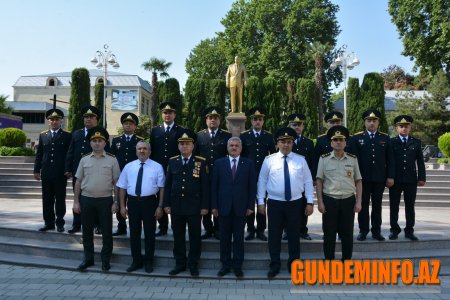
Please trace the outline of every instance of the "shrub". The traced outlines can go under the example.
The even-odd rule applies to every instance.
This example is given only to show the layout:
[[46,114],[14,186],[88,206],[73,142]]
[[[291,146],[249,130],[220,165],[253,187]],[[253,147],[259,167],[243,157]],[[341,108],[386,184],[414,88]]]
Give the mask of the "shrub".
[[449,158],[438,158],[437,161],[438,164],[446,164],[450,163],[449,160]]
[[27,138],[25,133],[21,129],[13,128],[7,128],[0,130],[0,146],[15,147],[22,147],[25,143]]
[[20,147],[13,147],[1,146],[0,149],[0,156],[33,156],[35,155],[34,151],[30,148]]
[[447,132],[439,137],[438,140],[438,146],[441,152],[448,158],[450,157],[450,132]]

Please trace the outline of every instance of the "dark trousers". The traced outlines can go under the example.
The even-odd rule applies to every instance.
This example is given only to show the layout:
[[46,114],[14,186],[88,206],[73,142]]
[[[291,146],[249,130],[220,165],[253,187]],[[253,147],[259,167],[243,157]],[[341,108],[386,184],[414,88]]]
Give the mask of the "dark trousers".
[[167,232],[168,229],[169,219],[168,215],[163,211],[163,216],[158,220],[159,226],[160,231]]
[[[266,215],[261,214],[257,213],[257,209],[254,209],[255,212],[246,217],[247,231],[248,232],[256,232],[263,233],[267,227],[266,223]],[[255,216],[257,225],[255,229]]]
[[142,228],[143,226],[145,239],[145,252],[144,261],[147,262],[152,263],[153,261],[155,245],[155,239],[156,219],[154,215],[158,205],[158,200],[154,195],[144,200],[137,200],[137,198],[129,196],[127,204],[129,220],[130,238],[131,253],[134,262],[138,263],[142,262],[141,243],[141,236]]
[[297,200],[287,201],[280,201],[269,199],[267,206],[268,222],[268,244],[271,261],[270,266],[271,269],[279,269],[281,265],[280,258],[282,233],[285,225],[288,239],[288,253],[289,251],[288,266],[289,270],[292,262],[300,257],[300,247],[299,234],[300,220],[299,216],[302,212],[300,211],[301,205],[301,201]]
[[300,223],[300,234],[306,234],[308,233],[308,229],[307,225],[308,221],[308,216],[304,215],[306,214],[304,213],[307,205],[307,201],[306,198],[303,192],[303,196],[300,200],[301,204],[301,209],[300,207],[301,212]]
[[82,217],[82,222],[83,244],[85,261],[94,261],[94,246],[93,235],[94,225],[97,220],[99,221],[99,225],[102,230],[102,236],[103,246],[101,252],[101,258],[103,262],[109,262],[111,257],[113,248],[112,229],[112,214],[111,209],[113,201],[113,197],[91,198],[93,197],[80,196],[81,211]]
[[395,183],[393,187],[389,188],[390,212],[390,222],[391,232],[398,234],[402,231],[398,223],[398,217],[401,194],[403,193],[405,208],[406,226],[404,230],[405,234],[411,234],[414,232],[415,218],[415,204],[417,189],[417,183]]
[[117,214],[116,212],[116,218],[118,222],[117,229],[119,231],[126,231],[127,227],[126,220],[120,213],[120,202],[118,202],[118,205],[119,209]]
[[212,216],[211,212],[209,212],[209,213],[203,216],[202,219],[203,226],[206,232],[209,233],[217,233],[220,231],[219,226],[219,219],[215,217]]
[[367,182],[363,180],[362,203],[362,208],[358,215],[358,220],[360,232],[367,234],[369,231],[369,207],[372,202],[372,211],[370,216],[371,226],[372,224],[371,230],[372,234],[380,234],[381,230],[382,218],[382,200],[383,194],[385,187],[385,183]]
[[344,199],[337,199],[324,195],[323,200],[325,205],[326,213],[322,215],[324,237],[323,248],[325,259],[330,260],[335,259],[335,255],[336,233],[338,233],[341,239],[342,251],[342,259],[345,260],[351,259],[353,248],[353,238],[354,216],[354,208],[356,200],[355,196]]
[[65,203],[66,193],[67,179],[64,175],[54,179],[42,179],[42,189],[43,211],[43,218],[46,226],[64,226],[65,222],[64,217],[66,213],[66,201]]
[[[219,221],[221,225],[220,238],[220,259],[223,267],[228,268],[232,267],[236,269],[241,269],[244,258],[244,233],[245,229],[246,217],[244,216],[237,216],[232,212],[227,216],[219,216]],[[231,257],[231,252],[233,252],[233,257]]]
[[[197,267],[198,263],[201,253],[201,215],[175,215],[171,215],[173,233],[174,239],[174,244],[173,253],[176,263],[176,267],[186,267],[186,261],[189,267]],[[186,260],[186,241],[185,237],[186,233],[186,225],[188,226],[189,244],[189,252]]]
[[[74,227],[76,226],[81,227],[82,222],[81,219],[81,214],[75,213],[72,209],[73,215],[73,219],[72,226]],[[72,180],[73,192],[75,192],[75,184],[77,179],[76,177],[72,177]],[[97,223],[96,221],[95,223]]]

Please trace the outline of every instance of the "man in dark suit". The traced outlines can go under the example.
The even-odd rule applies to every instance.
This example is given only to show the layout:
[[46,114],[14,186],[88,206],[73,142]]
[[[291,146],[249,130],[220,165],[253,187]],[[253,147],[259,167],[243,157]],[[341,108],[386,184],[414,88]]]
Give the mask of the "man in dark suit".
[[[394,156],[389,136],[386,134],[378,131],[381,117],[381,113],[374,109],[364,111],[363,115],[365,130],[357,133],[350,139],[350,143],[349,152],[357,156],[363,184],[362,203],[362,208],[358,215],[358,220],[360,232],[356,239],[360,241],[364,241],[369,231],[369,222],[372,226],[371,230],[373,239],[380,241],[386,240],[381,233],[382,215],[382,199],[385,186],[390,187],[394,184],[395,168]],[[372,211],[369,221],[369,208],[371,202],[372,204]]]
[[[121,121],[124,133],[121,135],[113,138],[111,148],[111,154],[115,155],[118,161],[121,172],[126,164],[137,159],[136,150],[136,145],[139,141],[143,140],[143,138],[135,134],[136,127],[139,123],[139,119],[135,114],[126,112],[121,117]],[[116,216],[118,223],[117,231],[112,235],[114,236],[127,235],[127,227],[125,218],[119,213]]]
[[[174,238],[174,243],[173,252],[176,263],[175,268],[168,274],[173,275],[178,274],[186,269],[186,262],[189,267],[192,276],[199,276],[198,263],[201,253],[201,219],[203,215],[207,214],[210,204],[210,184],[208,167],[205,158],[193,155],[194,145],[196,138],[195,132],[189,129],[184,129],[184,132],[178,139],[179,148],[181,155],[175,156],[170,159],[166,175],[164,199],[163,205],[166,213],[171,215],[172,226]],[[189,252],[187,260],[186,258],[186,244],[185,240],[186,228],[186,224],[188,226],[189,240]]]
[[66,205],[65,201],[66,195],[67,178],[64,174],[65,159],[71,140],[71,134],[61,129],[61,125],[64,115],[62,111],[58,109],[51,109],[46,112],[46,116],[51,130],[42,131],[39,137],[39,140],[34,167],[34,178],[42,181],[43,218],[46,225],[38,230],[41,231],[54,230],[56,225],[58,232],[64,232],[64,218],[66,211]]
[[[72,133],[72,138],[69,149],[66,156],[65,167],[65,171],[64,175],[68,178],[72,178],[72,185],[75,190],[76,179],[75,174],[82,156],[93,151],[89,141],[86,137],[91,129],[97,126],[98,120],[100,116],[100,112],[95,106],[86,106],[82,108],[81,112],[83,116],[84,128],[76,130]],[[71,234],[81,231],[81,216],[79,213],[73,212],[73,219],[72,228],[67,231]],[[105,151],[109,152],[109,141],[106,141]],[[98,234],[101,232],[97,228],[96,233]]]
[[[221,228],[220,235],[220,258],[222,266],[217,275],[221,277],[230,272],[230,268],[233,267],[235,276],[239,278],[243,277],[242,266],[244,258],[244,234],[246,217],[252,213],[255,208],[256,190],[256,177],[254,164],[251,160],[240,156],[242,149],[242,145],[241,140],[237,137],[231,137],[227,143],[227,147],[229,156],[216,160],[212,176],[211,193],[211,207],[213,215],[219,218]],[[231,258],[231,252],[233,252],[233,258]]]
[[[251,119],[252,129],[245,131],[240,134],[240,138],[242,142],[242,156],[251,159],[255,166],[256,178],[258,178],[261,167],[265,157],[276,151],[273,136],[270,132],[263,130],[264,118],[266,113],[265,109],[258,107],[254,107],[248,111],[248,115]],[[255,229],[255,213],[253,213],[247,217],[247,230],[248,234],[245,238],[245,240],[253,240],[255,237],[255,233],[257,238],[263,241],[267,241],[267,238],[264,232],[266,228],[266,216],[258,213],[256,215],[257,226]]]
[[[169,102],[160,103],[159,109],[160,108],[162,114],[163,124],[155,126],[151,130],[150,138],[151,152],[151,159],[162,165],[164,172],[166,172],[169,160],[172,157],[180,154],[178,148],[177,136],[182,132],[183,128],[174,122],[176,117],[176,104]],[[163,236],[167,234],[168,226],[168,216],[164,213],[162,217],[158,220],[159,226],[159,230],[154,236]]]
[[[302,112],[297,114],[291,114],[288,118],[289,126],[296,131],[297,137],[294,141],[292,152],[302,155],[305,159],[311,172],[312,178],[315,179],[316,170],[314,144],[312,140],[306,137],[303,133],[305,127],[304,123],[306,119],[305,115]],[[302,214],[302,217],[300,221],[300,237],[306,240],[310,240],[312,239],[308,233],[308,229],[307,224],[308,220],[308,216]],[[302,203],[301,211],[305,210],[307,203],[306,199],[303,192],[303,199],[301,199]],[[287,240],[287,234],[282,238]]]
[[389,188],[390,210],[390,220],[391,232],[389,236],[389,240],[396,240],[401,229],[398,223],[398,216],[400,200],[403,191],[405,206],[406,226],[404,230],[405,237],[413,241],[419,240],[414,234],[415,216],[415,202],[417,190],[417,186],[424,186],[426,181],[426,175],[423,154],[421,148],[421,141],[415,138],[410,135],[413,118],[407,115],[399,115],[394,120],[398,136],[391,139],[396,165],[394,178],[395,184]]
[[[196,154],[205,157],[210,171],[212,173],[215,162],[218,158],[226,157],[227,153],[227,142],[230,137],[231,139],[231,134],[227,131],[220,129],[220,108],[213,106],[204,109],[203,115],[205,116],[207,128],[197,133],[197,143]],[[213,218],[214,224],[211,220],[211,213],[209,213],[203,217],[203,225],[206,232],[202,235],[202,239],[206,239],[214,235],[216,239],[219,239],[219,223],[216,217]]]

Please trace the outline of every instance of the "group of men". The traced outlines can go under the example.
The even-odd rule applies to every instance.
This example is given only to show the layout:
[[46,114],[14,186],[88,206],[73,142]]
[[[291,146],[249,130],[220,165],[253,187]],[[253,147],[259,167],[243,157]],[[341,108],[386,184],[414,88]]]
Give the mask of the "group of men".
[[[268,242],[270,261],[269,278],[275,277],[280,271],[281,239],[287,239],[289,254],[287,267],[290,272],[290,264],[300,257],[300,238],[310,240],[306,220],[313,212],[314,185],[316,185],[319,211],[323,214],[324,254],[326,259],[334,259],[336,232],[341,239],[343,260],[352,257],[354,215],[357,211],[360,231],[357,240],[365,240],[371,226],[373,239],[385,240],[381,233],[381,201],[385,185],[389,187],[391,232],[389,239],[397,239],[401,230],[398,224],[398,213],[401,194],[404,193],[406,216],[405,237],[414,240],[414,204],[417,187],[425,184],[425,171],[420,141],[410,136],[412,117],[401,115],[394,120],[398,136],[391,139],[385,134],[378,131],[381,115],[377,110],[368,110],[363,115],[365,130],[350,137],[348,130],[341,125],[342,113],[334,111],[326,113],[327,133],[318,137],[316,143],[304,136],[305,116],[300,113],[288,116],[289,127],[279,129],[274,135],[264,129],[265,109],[256,106],[247,112],[253,126],[236,137],[220,128],[221,110],[217,107],[208,107],[203,113],[207,128],[196,133],[175,123],[176,105],[166,101],[160,107],[164,124],[152,127],[149,144],[135,133],[139,118],[132,113],[124,113],[121,118],[124,133],[114,138],[110,148],[108,131],[96,125],[101,113],[93,106],[83,107],[84,128],[75,131],[71,134],[61,129],[62,111],[53,108],[46,113],[50,128],[40,135],[34,171],[35,178],[42,181],[44,226],[39,231],[54,230],[64,232],[65,199],[67,179],[72,178],[74,189],[73,224],[68,233],[83,232],[84,259],[77,269],[84,270],[94,264],[93,232],[102,233],[103,247],[101,252],[102,270],[109,271],[112,251],[112,236],[127,234],[126,218],[129,218],[129,227],[132,263],[126,271],[131,272],[144,267],[146,272],[152,272],[156,236],[167,235],[170,214],[174,241],[175,268],[169,274],[175,275],[188,269],[193,277],[199,275],[198,265],[201,254],[201,240],[214,237],[220,240],[220,258],[222,266],[217,275],[224,276],[232,270],[237,278],[243,277],[244,240],[260,239]],[[118,229],[112,234],[112,213],[116,213]],[[143,226],[145,237],[145,255],[141,254],[141,234]],[[187,256],[185,243],[186,225],[188,229],[190,248]],[[372,215],[369,221],[369,203],[372,202]],[[249,233],[244,239],[245,224]],[[155,233],[157,219],[159,223],[159,231]],[[205,232],[201,234],[202,221]],[[264,232],[268,227],[268,239]]]

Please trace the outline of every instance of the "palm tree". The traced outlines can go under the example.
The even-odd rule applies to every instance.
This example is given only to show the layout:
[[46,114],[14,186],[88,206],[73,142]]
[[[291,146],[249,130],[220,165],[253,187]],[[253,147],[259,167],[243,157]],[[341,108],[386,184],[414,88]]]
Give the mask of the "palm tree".
[[152,126],[157,118],[156,113],[156,106],[158,102],[158,76],[165,78],[170,76],[167,71],[172,64],[171,62],[168,62],[164,59],[159,59],[155,57],[151,57],[149,61],[143,62],[141,66],[147,71],[152,72],[152,89],[151,98],[149,106],[150,113],[149,115]]
[[331,47],[329,44],[323,44],[319,42],[315,42],[310,45],[309,53],[314,61],[315,65],[315,73],[314,77],[316,89],[316,99],[317,105],[319,112],[319,132],[322,132],[323,128],[323,114],[324,116],[323,109],[323,75],[322,77],[324,59],[325,55],[330,51]]
[[0,95],[0,112],[2,113],[11,114],[13,111],[13,109],[9,107],[8,108],[7,101],[8,95],[2,95],[4,94]]

